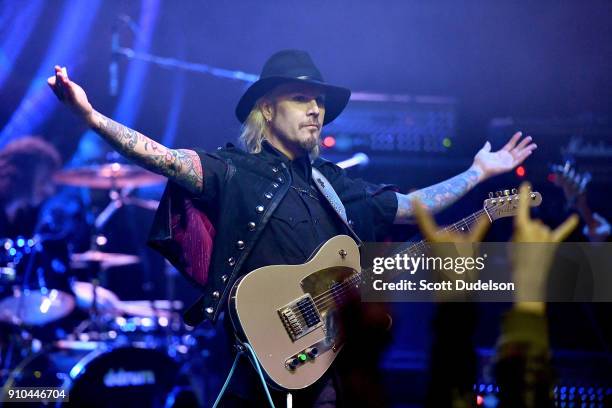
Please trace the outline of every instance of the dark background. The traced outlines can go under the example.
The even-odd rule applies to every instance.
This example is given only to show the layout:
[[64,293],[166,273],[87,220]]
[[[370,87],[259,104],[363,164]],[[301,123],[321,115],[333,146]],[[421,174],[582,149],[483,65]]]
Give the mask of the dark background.
[[[123,47],[228,69],[257,74],[266,58],[279,49],[296,48],[308,50],[328,81],[358,91],[397,94],[447,96],[457,99],[457,126],[447,163],[440,159],[437,166],[415,167],[407,154],[391,166],[377,166],[375,159],[368,168],[351,170],[351,175],[398,184],[404,190],[422,187],[451,176],[468,167],[474,154],[492,134],[490,126],[492,118],[529,118],[547,120],[572,120],[610,123],[612,87],[612,2],[606,1],[302,1],[167,1],[35,0],[28,2],[4,0],[0,4],[0,146],[24,134],[40,134],[58,146],[66,162],[76,165],[104,160],[109,147],[92,135],[65,109],[61,108],[43,82],[56,64],[67,66],[70,78],[83,86],[96,109],[170,146],[212,149],[236,138],[240,127],[232,112],[247,83],[242,81],[166,68],[111,55],[111,40],[114,33]],[[125,207],[107,225],[108,250],[141,254],[145,260],[141,266],[109,271],[108,283],[122,298],[165,297],[163,261],[143,246],[152,214],[144,210]],[[561,194],[546,179],[546,165],[561,160],[559,150],[565,139],[555,133],[509,126],[507,138],[517,129],[531,134],[540,147],[526,162],[527,177],[545,196],[544,205],[535,213],[554,226],[566,216]],[[598,314],[586,305],[570,305],[552,317],[554,347],[608,351]],[[395,352],[427,349],[430,306],[399,305]],[[515,187],[521,180],[512,173],[489,181],[440,216],[442,221],[455,220],[479,209],[487,191]],[[494,345],[501,306],[485,307],[478,342],[485,347]],[[609,217],[608,191],[611,180],[595,180],[589,197],[593,207]],[[491,230],[491,240],[508,240],[511,224],[503,219]],[[119,83],[116,96],[109,93],[109,64],[117,62]],[[96,210],[107,204],[105,192],[86,195]],[[177,283],[180,296],[189,300],[197,293],[184,282]],[[612,133],[605,125],[597,140],[610,145]],[[160,188],[141,191],[144,197],[157,198]],[[409,227],[397,231],[399,237],[408,237],[417,231]],[[498,139],[492,139],[494,151],[502,146]]]

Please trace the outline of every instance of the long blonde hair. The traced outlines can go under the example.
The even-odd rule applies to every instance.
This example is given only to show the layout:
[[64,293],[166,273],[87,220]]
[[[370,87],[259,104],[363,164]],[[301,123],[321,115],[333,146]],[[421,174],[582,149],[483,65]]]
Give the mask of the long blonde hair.
[[263,114],[261,106],[264,100],[261,97],[254,106],[242,126],[239,141],[249,153],[260,153],[262,146],[262,141],[266,138],[268,125]]

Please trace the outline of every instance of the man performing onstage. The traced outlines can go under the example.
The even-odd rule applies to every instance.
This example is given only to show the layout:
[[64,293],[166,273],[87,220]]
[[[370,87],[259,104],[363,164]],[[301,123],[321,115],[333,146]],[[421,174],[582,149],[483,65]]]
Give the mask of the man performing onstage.
[[[335,119],[345,107],[350,97],[350,90],[326,83],[308,54],[298,50],[285,50],[272,55],[265,64],[259,80],[250,86],[238,103],[235,114],[243,126],[241,138],[247,152],[230,145],[213,153],[164,147],[146,136],[116,122],[93,109],[81,87],[69,80],[66,69],[55,66],[55,75],[49,78],[48,83],[60,100],[72,109],[120,153],[143,167],[167,177],[170,181],[168,189],[180,190],[205,212],[206,228],[201,228],[210,243],[214,235],[214,249],[211,254],[202,254],[202,247],[185,253],[200,257],[197,262],[184,258],[179,263],[187,264],[196,280],[207,285],[196,313],[201,311],[201,319],[215,321],[226,304],[229,291],[236,279],[252,270],[267,265],[304,263],[319,245],[336,235],[345,234],[364,241],[375,241],[389,225],[409,222],[413,216],[412,199],[417,198],[433,213],[454,203],[477,184],[489,177],[509,171],[526,159],[536,147],[529,136],[521,140],[521,133],[516,133],[500,151],[492,152],[488,142],[476,155],[472,164],[465,172],[435,185],[404,195],[391,188],[350,179],[339,167],[318,157],[321,128]],[[230,386],[223,406],[261,406],[265,400],[253,368],[243,359]],[[337,384],[330,373],[307,389],[293,394],[296,406],[334,406],[341,404],[341,397],[336,395]],[[325,179],[332,186],[331,194],[325,192]],[[194,241],[183,239],[182,244],[189,246]],[[281,401],[285,394],[277,394],[274,400]],[[186,217],[191,222],[196,222],[194,217]]]

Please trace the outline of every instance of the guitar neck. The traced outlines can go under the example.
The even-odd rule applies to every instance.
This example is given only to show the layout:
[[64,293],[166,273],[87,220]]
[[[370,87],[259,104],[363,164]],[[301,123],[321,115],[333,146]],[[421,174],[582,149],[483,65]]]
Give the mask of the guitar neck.
[[[514,188],[511,196],[508,190],[500,191],[495,198],[491,192],[489,198],[484,201],[482,209],[454,223],[443,228],[442,231],[449,232],[467,233],[471,231],[479,220],[483,217],[491,223],[495,220],[505,217],[510,217],[517,214],[519,196]],[[342,299],[349,296],[353,289],[363,284],[370,288],[370,283],[379,276],[371,272],[373,268],[363,269],[354,273],[350,277],[328,291],[325,295],[333,296],[335,302],[326,302],[319,307],[327,309],[333,309],[340,305]],[[425,239],[419,242],[408,244],[407,248],[397,252],[390,256],[405,255],[414,258],[430,252],[430,245]],[[530,207],[538,207],[542,202],[542,197],[540,193],[531,191],[527,197]],[[386,272],[386,278],[392,279],[405,271],[394,270]]]
[[[478,220],[483,216],[491,223],[491,219],[483,208],[482,209],[456,222],[443,228],[442,231],[449,232],[470,232]],[[430,248],[428,241],[422,240],[412,244],[407,248],[396,253],[396,255],[407,255],[411,257],[419,256],[422,254],[429,252]],[[371,269],[363,270],[364,274],[360,271],[360,280],[367,276],[372,277]],[[388,275],[391,279],[404,271],[399,271],[394,274]]]

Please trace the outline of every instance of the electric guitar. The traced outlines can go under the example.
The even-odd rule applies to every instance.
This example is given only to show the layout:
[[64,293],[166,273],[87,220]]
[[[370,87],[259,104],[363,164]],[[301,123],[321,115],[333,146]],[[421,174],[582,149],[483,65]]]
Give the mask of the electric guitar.
[[587,172],[578,172],[569,160],[562,165],[552,165],[551,168],[555,177],[554,184],[562,188],[566,201],[566,209],[576,209],[585,223],[587,228],[583,232],[587,235],[590,240],[596,242],[605,241],[610,234],[610,226],[608,222],[598,214],[592,211],[587,201],[587,188],[592,178],[591,174]]
[[[229,300],[229,310],[234,328],[241,341],[248,342],[254,351],[269,385],[276,388],[288,390],[302,389],[314,383],[328,370],[342,347],[342,337],[339,330],[338,309],[352,297],[359,294],[358,287],[364,276],[370,275],[361,271],[359,248],[353,239],[345,235],[339,235],[322,244],[312,255],[306,263],[299,265],[275,265],[259,268],[245,275],[234,284]],[[490,193],[481,210],[445,228],[454,231],[468,231],[482,214],[486,214],[490,222],[516,214],[519,196],[514,189],[497,192],[497,196]],[[410,246],[401,253],[420,255],[426,245],[425,240]],[[530,207],[540,206],[542,200],[541,194],[530,191]]]

